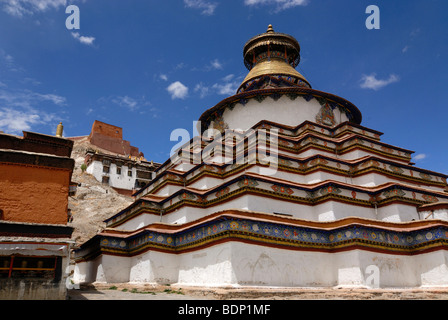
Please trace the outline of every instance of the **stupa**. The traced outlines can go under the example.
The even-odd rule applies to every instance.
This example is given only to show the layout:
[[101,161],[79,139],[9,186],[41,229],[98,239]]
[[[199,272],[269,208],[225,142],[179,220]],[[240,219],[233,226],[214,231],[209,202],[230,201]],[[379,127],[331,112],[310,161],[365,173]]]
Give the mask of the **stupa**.
[[75,282],[140,283],[178,284],[185,286],[370,287],[448,287],[448,199],[446,175],[418,168],[411,161],[412,151],[381,142],[382,133],[361,125],[362,115],[357,107],[343,98],[317,90],[295,69],[300,61],[300,45],[292,35],[275,32],[271,25],[265,33],[253,37],[244,46],[244,63],[249,72],[236,93],[204,112],[200,118],[199,137],[194,138],[157,169],[153,180],[137,193],[133,204],[106,220],[107,228],[85,243],[76,252]]

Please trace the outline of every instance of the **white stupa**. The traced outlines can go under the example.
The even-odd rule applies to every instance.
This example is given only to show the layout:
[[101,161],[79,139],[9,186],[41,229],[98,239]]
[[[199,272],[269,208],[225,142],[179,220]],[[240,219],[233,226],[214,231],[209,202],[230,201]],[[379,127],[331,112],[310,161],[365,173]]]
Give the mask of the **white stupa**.
[[418,168],[411,163],[411,151],[381,142],[381,132],[361,126],[362,115],[357,107],[343,98],[311,88],[310,83],[294,69],[300,63],[300,45],[292,36],[275,32],[270,25],[267,32],[250,39],[244,47],[244,63],[250,71],[236,93],[203,113],[199,120],[201,137],[192,140],[157,170],[154,180],[135,194],[135,203],[106,220],[107,228],[84,244],[76,252],[75,281],[79,283],[101,282],[110,283],[152,283],[218,287],[235,286],[324,287],[346,286],[351,287],[435,287],[448,286],[448,199],[446,175]]

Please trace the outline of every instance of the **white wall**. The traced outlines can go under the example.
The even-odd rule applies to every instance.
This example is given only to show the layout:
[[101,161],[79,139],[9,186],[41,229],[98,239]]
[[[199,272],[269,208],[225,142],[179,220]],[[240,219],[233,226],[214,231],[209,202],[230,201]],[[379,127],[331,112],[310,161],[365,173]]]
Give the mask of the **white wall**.
[[159,222],[171,224],[181,224],[193,221],[207,216],[216,212],[233,209],[254,211],[259,212],[288,214],[298,219],[314,221],[334,221],[350,217],[359,217],[368,219],[392,222],[404,222],[420,219],[414,206],[397,203],[375,209],[375,207],[364,207],[346,204],[334,201],[329,201],[314,205],[306,205],[282,200],[278,200],[256,195],[245,195],[240,197],[229,200],[219,205],[203,208],[193,208],[185,206],[167,214],[164,214],[160,222],[160,216],[149,214],[142,214],[116,227],[117,230],[136,230],[152,223]]
[[[235,129],[247,130],[259,122],[267,119],[274,122],[296,127],[299,124],[307,120],[316,122],[316,116],[322,108],[317,100],[313,99],[308,102],[304,99],[299,97],[293,101],[286,96],[282,96],[277,102],[268,97],[260,103],[254,99],[250,99],[246,105],[237,104],[233,110],[227,109],[223,114],[223,118],[230,128]],[[333,111],[335,116],[336,124],[349,120],[345,114],[341,114],[338,108]]]
[[133,190],[135,187],[136,176],[137,172],[135,167],[131,169],[132,173],[132,177],[128,177],[128,172],[129,168],[126,166],[121,166],[121,174],[117,174],[117,166],[113,162],[110,166],[109,173],[103,173],[103,165],[101,161],[92,161],[87,168],[86,172],[94,176],[97,181],[102,182],[102,176],[109,176],[109,185],[112,187],[129,190]]
[[302,287],[369,287],[374,288],[378,286],[382,288],[395,287],[448,287],[448,253],[443,250],[412,256],[386,254],[360,250],[332,253],[288,250],[238,242],[226,242],[204,249],[178,255],[149,251],[138,256],[126,258],[114,256],[103,256],[91,262],[78,264],[75,269],[75,282],[97,282],[118,283],[122,282],[172,284],[195,286],[261,286]]
[[236,284],[236,280],[233,271],[233,265],[231,260],[232,254],[232,243],[224,243],[205,249],[179,255],[179,276],[178,283],[183,285],[198,286],[227,286]]
[[130,283],[148,283],[171,284],[178,281],[179,260],[177,256],[173,254],[162,253],[155,251],[148,251],[140,255],[130,258],[131,262],[130,271]]

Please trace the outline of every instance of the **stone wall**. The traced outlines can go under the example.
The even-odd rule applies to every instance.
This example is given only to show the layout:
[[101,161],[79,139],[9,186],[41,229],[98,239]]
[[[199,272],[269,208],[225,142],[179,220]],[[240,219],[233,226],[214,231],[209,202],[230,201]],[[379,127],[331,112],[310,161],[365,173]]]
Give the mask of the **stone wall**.
[[63,281],[55,282],[51,280],[29,279],[13,279],[0,279],[0,300],[63,300],[67,299],[67,292],[65,284]]

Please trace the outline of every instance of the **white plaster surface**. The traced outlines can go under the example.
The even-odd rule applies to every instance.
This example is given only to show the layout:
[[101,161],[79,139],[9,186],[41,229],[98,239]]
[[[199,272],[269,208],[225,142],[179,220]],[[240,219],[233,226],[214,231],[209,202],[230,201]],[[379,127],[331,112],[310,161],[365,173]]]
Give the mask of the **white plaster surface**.
[[109,168],[109,173],[103,173],[103,165],[101,161],[92,161],[87,168],[86,172],[94,176],[97,181],[102,182],[102,177],[105,176],[109,177],[109,184],[111,187],[129,190],[135,189],[135,184],[137,173],[135,168],[130,169],[132,172],[132,177],[128,177],[128,172],[129,168],[126,166],[121,166],[121,174],[117,174],[117,168],[116,164],[112,163]]
[[[282,96],[279,100],[275,101],[269,97],[260,103],[251,98],[246,105],[237,104],[233,110],[227,109],[223,114],[223,118],[230,128],[235,129],[247,130],[259,122],[266,119],[278,123],[295,127],[299,124],[307,120],[316,122],[316,116],[322,108],[317,100],[313,99],[307,102],[304,98],[299,97],[293,101],[286,96]],[[339,112],[338,107],[333,111],[336,124],[349,120],[346,115]]]
[[[360,250],[332,253],[288,250],[238,242],[226,242],[204,249],[177,255],[150,251],[135,257],[126,258],[113,256],[103,256],[91,262],[78,264],[75,270],[75,282],[142,283],[177,284],[191,286],[258,286],[281,287],[347,287],[352,288],[361,287],[378,288],[435,287],[448,286],[448,253],[442,250],[413,256],[384,254]],[[88,277],[84,274],[90,269],[94,277]],[[372,278],[373,270],[378,270],[376,277]]]

